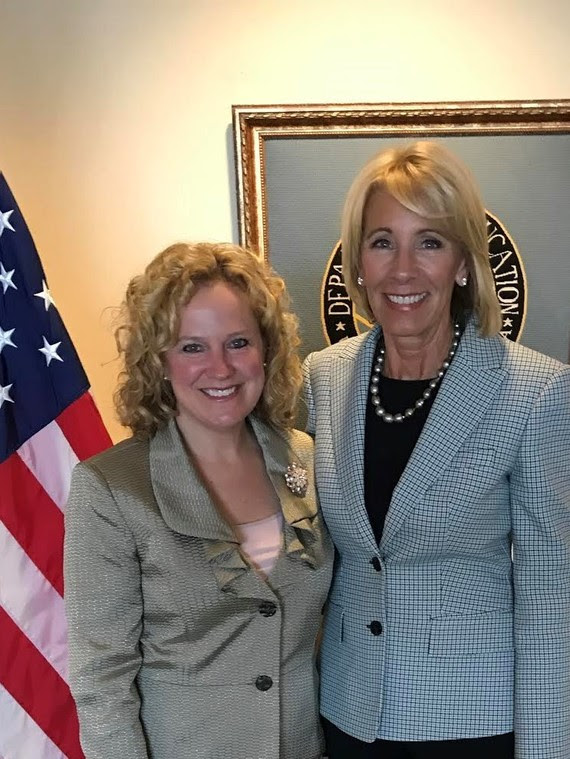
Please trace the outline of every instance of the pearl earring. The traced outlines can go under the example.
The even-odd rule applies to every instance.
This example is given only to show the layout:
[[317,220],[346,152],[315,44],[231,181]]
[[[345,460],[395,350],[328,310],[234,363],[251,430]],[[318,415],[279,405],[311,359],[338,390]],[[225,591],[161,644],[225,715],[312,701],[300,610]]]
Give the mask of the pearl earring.
[[468,280],[466,276],[465,276],[463,277],[462,277],[458,284],[459,284],[460,287],[465,287],[467,284]]
[[358,286],[363,286],[364,282],[362,276],[358,275],[357,280],[357,282]]

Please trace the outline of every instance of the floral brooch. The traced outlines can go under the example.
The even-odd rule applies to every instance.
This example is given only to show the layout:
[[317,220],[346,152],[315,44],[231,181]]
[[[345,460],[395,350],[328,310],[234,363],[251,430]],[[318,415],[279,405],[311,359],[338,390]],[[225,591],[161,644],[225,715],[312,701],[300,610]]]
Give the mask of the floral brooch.
[[288,466],[285,476],[286,485],[293,494],[302,497],[306,495],[308,484],[308,474],[306,469],[295,463],[293,463]]

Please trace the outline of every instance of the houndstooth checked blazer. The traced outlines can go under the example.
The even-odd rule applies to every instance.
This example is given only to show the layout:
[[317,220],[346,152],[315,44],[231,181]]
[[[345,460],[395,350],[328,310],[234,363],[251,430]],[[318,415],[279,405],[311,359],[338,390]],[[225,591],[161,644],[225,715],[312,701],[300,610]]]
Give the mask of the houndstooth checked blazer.
[[438,740],[486,736],[516,730],[516,759],[570,759],[570,367],[499,337],[480,338],[473,323],[468,324],[411,458],[393,494],[380,545],[376,545],[364,504],[363,461],[365,414],[371,365],[380,327],[309,356],[304,367],[309,432],[315,436],[316,480],[324,516],[339,553],[327,610],[321,652],[321,713],[344,731],[366,742],[379,738],[400,741]]
[[[332,545],[323,526],[314,488],[312,440],[303,432],[279,433],[252,417],[251,422],[284,516],[283,549],[266,583],[242,558],[232,528],[222,519],[188,459],[174,421],[158,432],[151,441],[127,440],[75,467],[66,517],[65,574],[66,605],[69,621],[70,685],[78,707],[82,746],[87,759],[317,759],[322,754],[314,649],[332,569]],[[286,467],[294,461],[309,471],[309,483],[305,496],[294,495],[285,484]]]

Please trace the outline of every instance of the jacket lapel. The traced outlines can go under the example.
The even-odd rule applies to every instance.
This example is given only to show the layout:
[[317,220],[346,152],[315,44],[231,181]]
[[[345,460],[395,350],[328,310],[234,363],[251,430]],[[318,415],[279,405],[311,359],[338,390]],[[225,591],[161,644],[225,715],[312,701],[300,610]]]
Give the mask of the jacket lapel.
[[349,510],[355,530],[355,536],[370,549],[375,550],[377,546],[365,507],[364,492],[364,447],[366,408],[368,389],[375,347],[380,333],[380,328],[376,327],[358,339],[347,341],[345,351],[333,365],[330,381],[331,385],[331,423],[334,453],[334,460],[338,468],[338,478],[342,492],[342,507]]
[[252,572],[240,553],[236,536],[232,528],[222,517],[192,464],[175,421],[171,420],[167,426],[159,430],[151,441],[150,452],[151,477],[156,500],[164,521],[171,530],[186,536],[202,539],[206,557],[220,589],[240,597],[259,598],[265,596],[262,582],[256,573]]
[[[280,433],[256,418],[252,418],[251,423],[258,442],[262,450],[267,472],[278,496],[282,510],[283,524],[284,553],[286,557],[304,562],[314,568],[323,560],[316,552],[317,547],[316,543],[315,520],[318,514],[318,504],[314,487],[313,459],[307,460],[302,451],[296,449],[289,434],[285,432]],[[286,477],[289,467],[292,463],[297,465],[307,473],[307,492],[303,495],[297,495],[287,486]],[[278,564],[272,574],[272,582],[277,576]]]
[[471,320],[465,329],[456,355],[442,383],[428,418],[401,478],[394,492],[385,523],[381,546],[385,548],[424,497],[427,490],[438,478],[442,472],[453,466],[452,460],[484,416],[505,377],[505,371],[501,369],[504,353],[503,341],[501,337],[483,338],[478,336],[475,323]]
[[220,515],[208,492],[190,461],[181,436],[175,421],[171,420],[164,428],[160,428],[150,443],[150,461],[151,479],[156,500],[163,519],[169,528],[180,534],[212,540],[235,541],[235,537],[231,528]]

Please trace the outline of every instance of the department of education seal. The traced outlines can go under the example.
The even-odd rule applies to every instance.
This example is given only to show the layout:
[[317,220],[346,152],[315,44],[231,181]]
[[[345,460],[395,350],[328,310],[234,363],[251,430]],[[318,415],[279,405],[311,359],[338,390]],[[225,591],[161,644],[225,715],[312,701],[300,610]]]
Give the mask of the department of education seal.
[[[489,258],[494,278],[496,293],[500,304],[503,321],[501,334],[514,341],[518,341],[523,329],[526,315],[527,301],[527,285],[526,276],[522,260],[514,240],[505,227],[496,216],[486,211]],[[342,271],[342,250],[340,240],[331,253],[323,276],[321,288],[321,320],[324,337],[330,345],[345,338],[354,336],[369,329],[372,325],[365,317],[357,312],[347,292]]]

